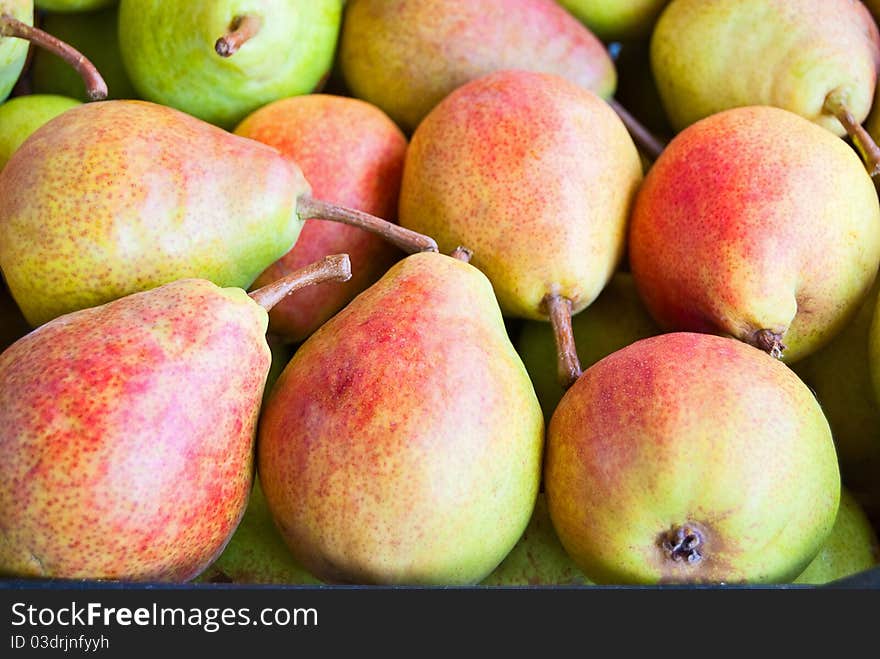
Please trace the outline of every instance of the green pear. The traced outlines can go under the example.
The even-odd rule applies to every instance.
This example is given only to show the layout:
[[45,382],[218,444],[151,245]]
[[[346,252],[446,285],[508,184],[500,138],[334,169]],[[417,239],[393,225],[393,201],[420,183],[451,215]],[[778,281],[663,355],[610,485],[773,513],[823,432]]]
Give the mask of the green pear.
[[407,132],[413,131],[429,111],[451,92],[470,80],[504,69],[524,69],[558,74],[606,98],[613,96],[616,83],[614,66],[603,44],[553,0],[514,0],[506,2],[463,0],[351,0],[347,4],[340,41],[339,64],[347,83],[354,95],[380,107]]
[[[572,329],[582,368],[586,368],[608,355],[640,339],[655,335],[660,331],[640,300],[631,274],[622,272],[614,275],[600,295],[589,307],[572,318]],[[546,419],[550,419],[564,391],[557,378],[556,359],[556,350],[553,331],[549,324],[535,321],[525,321],[515,344],[533,383]]]
[[[7,34],[6,26],[0,22],[0,103],[8,97],[16,83],[24,67],[27,56],[29,44],[26,40]],[[32,0],[0,0],[0,17],[8,15],[28,25],[33,25],[34,10]]]
[[[75,47],[90,59],[102,74],[108,86],[108,98],[114,99],[138,97],[125,71],[119,50],[116,6],[99,11],[77,14],[47,14],[42,17],[41,26],[47,31]],[[36,93],[59,94],[88,101],[81,81],[72,69],[58,57],[40,48],[34,54],[31,69],[33,88]]]
[[258,473],[271,514],[295,559],[317,578],[330,583],[443,585],[474,584],[487,577],[513,548],[528,524],[539,488],[544,420],[527,373],[507,336],[491,284],[478,269],[453,257],[425,252],[404,258],[304,342],[276,383],[261,418],[258,445]]
[[874,394],[871,374],[880,364],[869,357],[869,339],[871,325],[880,291],[879,278],[854,317],[834,339],[816,352],[793,365],[793,369],[815,393],[830,424],[837,449],[843,481],[861,499],[869,495],[880,496],[880,406]]
[[564,550],[553,528],[544,494],[539,494],[529,523],[521,538],[504,560],[481,584],[487,586],[546,586],[583,585],[591,583],[583,574]]
[[124,64],[132,82],[142,98],[173,107],[220,126],[231,128],[249,114],[267,103],[282,98],[311,92],[320,84],[331,68],[340,27],[342,4],[339,0],[295,0],[284,2],[269,0],[190,0],[184,4],[161,0],[121,0],[119,8],[119,44]]
[[839,511],[830,535],[816,557],[794,583],[819,585],[849,576],[873,567],[880,562],[880,548],[877,536],[864,512],[854,497],[844,489],[841,494]]
[[551,518],[564,548],[588,578],[600,584],[715,583],[781,583],[797,578],[817,555],[833,528],[840,497],[840,476],[830,428],[814,395],[784,363],[740,341],[708,334],[672,333],[644,339],[612,354],[585,371],[561,400],[549,424],[543,479]]
[[205,569],[222,551],[243,515],[253,480],[253,460],[257,421],[270,358],[265,336],[269,308],[291,290],[324,280],[351,276],[346,254],[326,259],[248,295],[241,288],[220,288],[205,279],[185,279],[61,317],[21,338],[0,356],[0,574],[43,578],[187,581]]
[[559,0],[560,4],[582,21],[588,28],[605,41],[636,40],[649,36],[657,17],[670,0]]
[[79,101],[68,97],[52,95],[35,94],[13,98],[0,105],[0,171],[4,167],[14,151],[38,128],[51,119],[69,109],[80,105]]
[[0,174],[0,265],[12,293],[29,322],[36,326],[60,315],[99,304],[181,278],[199,277],[223,287],[248,288],[259,274],[294,246],[306,218],[333,219],[378,231],[408,252],[436,248],[434,241],[375,217],[315,200],[297,164],[273,148],[230,133],[174,109],[142,101],[115,100],[81,105],[51,120],[25,140]]
[[676,130],[681,130],[700,119],[736,106],[771,105],[794,112],[838,135],[850,134],[863,154],[873,175],[880,166],[880,151],[860,125],[865,120],[872,104],[880,59],[880,33],[864,4],[850,0],[721,0],[672,0],[656,25],[651,42],[651,64],[668,117]]
[[34,0],[35,6],[39,9],[54,12],[86,12],[105,8],[116,4],[117,0]]
[[276,528],[259,484],[259,479],[255,479],[246,510],[240,523],[222,553],[194,582],[201,583],[273,584],[318,584],[322,583],[295,561]]

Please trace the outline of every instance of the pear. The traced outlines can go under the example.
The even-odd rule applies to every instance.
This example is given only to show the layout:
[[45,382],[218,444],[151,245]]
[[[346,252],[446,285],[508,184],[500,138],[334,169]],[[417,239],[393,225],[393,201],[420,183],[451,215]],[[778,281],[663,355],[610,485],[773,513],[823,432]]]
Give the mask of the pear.
[[195,579],[194,583],[277,584],[309,585],[321,583],[296,562],[276,529],[258,480],[255,479],[246,510],[240,523],[220,556],[203,572]]
[[698,120],[730,108],[755,105],[769,105],[789,110],[841,136],[848,132],[864,156],[872,176],[880,171],[880,150],[860,125],[868,115],[873,99],[880,60],[880,33],[864,4],[848,0],[716,0],[672,0],[658,22],[651,39],[651,64],[666,111],[676,130],[681,130]]
[[242,517],[252,484],[254,443],[258,414],[269,365],[269,349],[266,343],[267,309],[291,289],[326,279],[349,276],[347,256],[339,254],[248,295],[242,289],[220,288],[205,280],[185,279],[59,318],[28,334],[0,355],[0,519],[0,573],[24,577],[186,581],[200,573],[218,556]]
[[179,109],[211,123],[230,128],[261,106],[280,98],[312,92],[328,73],[333,62],[341,20],[342,3],[338,0],[254,0],[244,3],[234,0],[191,0],[181,3],[158,0],[121,0],[119,7],[119,44],[124,64],[132,82],[142,98]]
[[793,365],[793,369],[815,393],[829,422],[837,449],[843,481],[855,494],[857,498],[866,502],[880,495],[880,409],[872,384],[872,371],[880,367],[880,362],[870,360],[869,352],[870,329],[880,291],[879,278],[853,318],[836,337],[821,349]]
[[600,584],[713,583],[786,583],[798,576],[817,555],[834,525],[840,497],[840,480],[831,430],[812,393],[787,366],[761,351],[736,340],[706,334],[674,333],[640,340],[589,367],[561,400],[548,427],[544,482],[551,519],[564,548],[588,578]]
[[649,171],[638,195],[630,226],[629,259],[638,290],[649,311],[662,328],[726,334],[766,350],[792,363],[819,349],[842,329],[868,294],[880,263],[880,208],[877,193],[854,151],[827,131],[793,113],[772,106],[731,109],[697,122],[676,137]]
[[557,75],[513,70],[493,73],[467,83],[445,98],[419,125],[408,148],[399,206],[400,225],[435,236],[443,252],[463,243],[474,251],[474,264],[490,278],[505,316],[552,321],[557,336],[560,379],[568,384],[581,370],[571,357],[570,316],[584,309],[594,300],[611,277],[623,255],[627,223],[635,194],[642,181],[642,166],[637,149],[622,122],[600,97]]
[[[589,307],[572,318],[572,327],[575,343],[579,348],[579,361],[582,368],[587,368],[604,357],[640,339],[658,334],[659,330],[639,298],[631,274],[619,272],[612,278],[599,296]],[[532,381],[546,419],[550,419],[564,391],[557,378],[556,353],[553,330],[547,323],[525,320],[515,344]]]
[[868,519],[856,500],[850,493],[843,489],[841,494],[839,511],[830,536],[816,557],[794,583],[819,585],[840,579],[874,567],[880,560],[880,548],[877,536]]
[[[313,194],[323,199],[395,221],[407,141],[400,129],[378,108],[360,100],[324,94],[311,94],[276,101],[248,116],[235,130],[236,134],[254,139],[274,147],[296,160],[312,187]],[[273,309],[270,315],[270,330],[293,342],[302,341],[360,292],[376,281],[402,254],[380,237],[357,228],[336,223],[307,220],[293,249],[257,277],[254,286],[260,286],[327,253],[344,252],[350,255],[353,265],[353,278],[344,284],[332,283],[305,288],[288,297]]]
[[11,291],[29,322],[37,326],[55,317],[179,279],[194,277],[207,279],[222,287],[248,288],[257,276],[294,246],[305,218],[333,219],[371,228],[409,252],[436,248],[434,241],[375,217],[316,200],[296,163],[269,146],[230,133],[171,108],[141,101],[115,100],[81,105],[53,119],[29,136],[0,173],[0,264]]
[[51,119],[65,111],[81,104],[77,100],[62,96],[34,94],[14,98],[0,105],[0,171],[4,167],[14,151],[38,128]]
[[471,80],[501,69],[520,69],[556,73],[604,97],[613,96],[616,83],[614,65],[601,42],[552,0],[513,0],[505,2],[489,0],[351,0],[347,3],[340,41],[339,63],[346,81],[354,95],[377,105],[408,132],[413,131],[431,109],[452,91]]
[[[271,514],[294,558],[319,580],[332,583],[441,585],[474,584],[487,577],[511,550],[528,524],[539,488],[544,419],[527,374],[507,335],[490,282],[473,266],[442,254],[422,253],[404,258],[303,343],[275,385],[262,414],[258,442],[258,473]],[[465,249],[453,253],[465,259]]]
[[[103,10],[84,13],[50,13],[43,16],[41,22],[42,28],[73,46],[89,58],[101,73],[108,86],[108,99],[129,99],[138,98],[124,68],[119,50],[118,33],[118,12],[115,6]],[[31,69],[33,88],[36,93],[60,94],[85,101],[89,100],[84,92],[82,83],[71,68],[55,55],[41,49],[34,53]]]
[[105,8],[115,4],[117,0],[33,0],[36,7],[44,10],[58,12],[85,12]]
[[559,0],[559,3],[585,24],[589,29],[606,42],[636,40],[649,36],[656,20],[669,0]]
[[523,535],[504,560],[481,584],[485,586],[547,586],[586,585],[591,584],[564,550],[554,530],[550,519],[545,496],[539,493],[532,517]]

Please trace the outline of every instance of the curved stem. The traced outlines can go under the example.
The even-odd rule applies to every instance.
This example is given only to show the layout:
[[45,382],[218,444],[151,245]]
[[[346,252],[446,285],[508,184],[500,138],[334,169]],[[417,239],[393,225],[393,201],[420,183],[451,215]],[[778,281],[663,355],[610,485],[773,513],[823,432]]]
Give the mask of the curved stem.
[[466,247],[460,245],[453,250],[450,254],[451,257],[469,264],[473,255],[473,251]]
[[547,294],[543,300],[543,304],[547,310],[553,330],[557,350],[558,380],[560,385],[566,390],[579,378],[582,373],[580,362],[577,353],[571,322],[571,313],[572,305],[570,300],[557,294]]
[[285,297],[291,293],[306,286],[331,281],[343,282],[349,280],[351,276],[350,260],[348,254],[336,254],[324,258],[254,291],[248,295],[268,312]]
[[652,160],[656,160],[665,148],[665,144],[655,136],[621,105],[613,98],[607,101],[612,108],[617,113],[636,143],[645,153]]
[[426,251],[439,252],[436,241],[429,237],[405,228],[364,212],[340,206],[304,195],[299,198],[297,205],[297,213],[301,219],[318,219],[338,222],[361,228],[378,235],[409,254]]
[[262,26],[262,18],[249,14],[242,16],[237,16],[233,19],[227,32],[216,41],[215,46],[215,51],[222,57],[229,57],[239,50],[242,45],[258,34]]
[[874,177],[880,174],[880,150],[869,133],[855,118],[847,106],[846,102],[840,90],[834,90],[826,98],[823,109],[827,113],[833,115],[843,126],[855,146],[860,153],[870,176]]
[[72,66],[83,79],[89,100],[104,100],[109,92],[106,83],[94,65],[81,53],[68,44],[45,32],[20,21],[7,14],[1,14],[0,19],[0,36],[19,38],[26,40],[58,56]]

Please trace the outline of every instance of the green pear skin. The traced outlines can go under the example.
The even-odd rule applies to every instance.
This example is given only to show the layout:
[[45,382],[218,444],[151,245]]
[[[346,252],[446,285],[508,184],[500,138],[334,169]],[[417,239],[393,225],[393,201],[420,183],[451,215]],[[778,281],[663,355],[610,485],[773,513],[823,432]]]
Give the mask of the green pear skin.
[[543,416],[526,372],[507,336],[490,282],[474,266],[438,253],[421,253],[404,258],[303,343],[275,385],[262,415],[258,443],[258,473],[272,516],[296,560],[320,580],[331,583],[439,585],[474,584],[487,577],[513,548],[528,524],[538,492],[543,441]]
[[[230,129],[247,115],[271,101],[314,91],[331,69],[340,27],[342,4],[339,0],[190,0],[184,3],[168,2],[164,0],[121,0],[119,7],[119,43],[124,64],[132,82],[142,98],[179,109],[214,124]],[[222,57],[215,52],[215,42],[226,33],[235,18],[244,15],[256,16],[261,22],[260,30],[229,57]]]
[[[118,35],[118,9],[114,6],[100,11],[81,13],[49,13],[42,17],[41,28],[71,45],[86,56],[100,72],[108,87],[108,99],[134,99],[138,96],[124,68],[119,48]],[[35,93],[59,94],[85,101],[89,101],[82,79],[71,66],[56,56],[43,49],[34,49],[30,73]]]
[[444,253],[464,244],[473,251],[473,264],[485,273],[492,283],[504,315],[540,320],[549,317],[542,301],[549,292],[570,299],[573,314],[587,307],[598,295],[620,263],[624,250],[627,223],[636,193],[642,181],[642,167],[636,147],[620,119],[602,98],[557,75],[524,71],[500,71],[469,82],[453,92],[431,111],[414,133],[407,153],[399,205],[399,224],[434,237]]
[[880,548],[877,536],[868,519],[856,500],[847,490],[843,489],[841,493],[840,507],[831,534],[816,557],[794,583],[820,585],[858,573],[876,566],[880,560]]
[[587,579],[564,550],[553,528],[544,494],[539,494],[528,526],[520,539],[501,564],[480,584],[484,586],[549,586],[590,585],[591,582]]
[[205,278],[222,287],[246,288],[270,264],[287,252],[297,240],[303,221],[296,213],[297,198],[311,189],[294,162],[268,146],[232,134],[173,109],[141,101],[119,100],[84,104],[53,119],[30,136],[0,172],[0,262],[10,290],[30,323],[36,326],[65,313],[92,306],[182,278]]
[[[631,274],[619,272],[611,279],[597,299],[587,308],[572,318],[572,328],[582,368],[587,368],[604,357],[640,339],[650,337],[660,332],[639,298]],[[564,391],[558,380],[555,342],[552,328],[548,323],[537,321],[524,321],[515,344],[532,381],[546,419],[550,419]]]
[[606,42],[638,40],[649,36],[657,17],[670,0],[559,0],[559,3],[585,24],[589,29]]
[[183,582],[202,572],[223,549],[243,515],[253,480],[253,458],[257,419],[271,356],[265,338],[269,315],[241,289],[222,289],[205,280],[184,279],[103,305],[65,315],[29,333],[0,356],[0,573],[13,576]]
[[833,527],[839,504],[841,480],[829,425],[812,393],[784,363],[735,339],[692,333],[672,333],[644,339],[606,357],[583,373],[562,399],[549,424],[544,469],[544,485],[552,522],[566,551],[589,579],[601,584],[717,583],[787,583],[797,577],[817,555]]
[[[8,97],[15,85],[24,67],[29,47],[29,43],[25,40],[13,37],[0,36],[0,103]],[[32,0],[0,0],[0,14],[7,14],[29,25],[33,25],[34,11]]]
[[503,2],[475,2],[471,0],[350,0],[346,6],[339,51],[339,66],[353,95],[379,106],[409,134],[434,107],[451,92],[467,82],[492,72],[509,69],[520,69],[558,74],[604,98],[612,97],[617,83],[614,65],[603,44],[553,0],[507,0]]
[[674,128],[679,131],[700,119],[730,108],[757,105],[770,105],[791,111],[841,136],[846,132],[835,116],[824,111],[825,100],[831,92],[839,92],[856,121],[862,123],[871,108],[880,59],[880,34],[870,14],[862,3],[848,0],[727,0],[673,0],[660,17],[651,38],[651,65],[667,114]]
[[52,95],[33,94],[14,98],[0,105],[0,170],[2,170],[14,151],[38,128],[54,117],[71,108],[80,105],[80,101],[68,97]]

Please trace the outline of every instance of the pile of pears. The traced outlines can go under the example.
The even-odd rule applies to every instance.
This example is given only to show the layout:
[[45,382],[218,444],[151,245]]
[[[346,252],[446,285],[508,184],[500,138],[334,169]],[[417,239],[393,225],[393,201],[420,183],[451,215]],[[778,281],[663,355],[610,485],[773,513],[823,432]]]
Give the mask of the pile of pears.
[[0,0],[0,574],[4,579],[301,585],[527,586],[824,584],[873,569],[880,563],[880,201],[874,179],[880,172],[880,2],[844,0],[253,0]]

